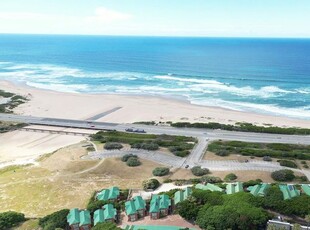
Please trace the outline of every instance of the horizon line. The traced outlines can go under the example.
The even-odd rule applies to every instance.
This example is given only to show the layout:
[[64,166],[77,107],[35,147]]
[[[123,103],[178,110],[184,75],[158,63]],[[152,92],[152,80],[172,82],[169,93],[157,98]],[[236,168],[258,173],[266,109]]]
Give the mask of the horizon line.
[[129,35],[121,34],[68,34],[54,33],[56,34],[50,33],[4,33],[0,32],[0,35],[24,35],[53,36],[84,36],[113,37],[156,37],[177,38],[226,38],[247,39],[310,39],[310,37],[298,37],[288,36],[284,37],[270,36],[213,36],[199,35],[195,36],[179,35],[144,35],[140,34],[134,35],[127,34]]

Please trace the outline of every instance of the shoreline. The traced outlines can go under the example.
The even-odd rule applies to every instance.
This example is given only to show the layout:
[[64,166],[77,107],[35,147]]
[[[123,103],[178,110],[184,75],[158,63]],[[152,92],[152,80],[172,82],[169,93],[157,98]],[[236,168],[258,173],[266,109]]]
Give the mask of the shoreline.
[[30,100],[26,103],[21,105],[14,110],[15,113],[20,114],[56,118],[86,119],[117,107],[121,107],[121,109],[106,115],[98,119],[98,121],[114,122],[119,123],[130,123],[142,121],[148,121],[165,122],[169,121],[176,122],[200,122],[204,123],[211,122],[216,122],[226,124],[234,124],[237,122],[245,122],[252,123],[256,125],[263,125],[270,124],[281,127],[293,127],[310,128],[310,120],[306,120],[281,116],[277,116],[232,110],[224,108],[192,104],[189,100],[173,97],[147,95],[117,94],[106,93],[102,94],[62,92],[46,89],[36,88],[28,85],[24,82],[20,82],[4,80],[0,80],[0,89],[28,97]]

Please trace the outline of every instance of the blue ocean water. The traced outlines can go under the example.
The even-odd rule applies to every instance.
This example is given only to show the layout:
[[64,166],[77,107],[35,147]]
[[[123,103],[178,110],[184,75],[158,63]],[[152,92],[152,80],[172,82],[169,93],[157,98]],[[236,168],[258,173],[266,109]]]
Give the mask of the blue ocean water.
[[310,39],[264,39],[242,38],[188,38],[88,36],[17,35],[0,35],[0,79],[22,81],[31,86],[48,89],[84,93],[147,94],[183,98],[194,104],[222,107],[242,111],[251,111],[276,115],[310,119]]

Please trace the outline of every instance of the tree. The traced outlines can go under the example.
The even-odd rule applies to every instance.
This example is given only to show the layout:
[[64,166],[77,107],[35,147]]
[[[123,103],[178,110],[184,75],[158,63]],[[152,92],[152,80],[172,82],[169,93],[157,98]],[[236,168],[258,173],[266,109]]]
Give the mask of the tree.
[[244,201],[240,200],[240,203],[225,203],[222,205],[211,206],[207,204],[199,211],[196,223],[202,228],[206,230],[208,226],[212,226],[216,229],[238,229],[243,230],[254,229],[258,229],[264,225],[268,219],[267,213],[262,209],[254,206]]
[[165,167],[158,167],[154,169],[152,173],[153,173],[154,176],[164,176],[168,174],[169,174],[170,170],[169,168]]
[[201,168],[201,166],[195,166],[191,169],[191,173],[192,171],[193,175],[198,176],[202,176],[207,174],[210,173],[209,169],[205,168]]
[[238,177],[233,173],[229,173],[231,174],[227,174],[224,179],[224,181],[229,181],[227,182],[232,181],[233,181],[237,179]]
[[124,154],[126,155],[122,156],[121,160],[124,162],[128,162],[126,161],[131,157],[136,157],[136,158],[139,156],[132,154]]
[[126,163],[127,165],[127,166],[131,167],[135,167],[141,165],[141,163],[137,157],[129,157]]
[[123,148],[122,144],[114,142],[107,142],[106,144],[105,142],[104,149],[109,150],[117,149],[121,149]]
[[216,205],[222,205],[224,200],[221,192],[214,192],[197,189],[194,189],[192,193],[192,197],[195,198],[195,199],[197,203],[202,205],[207,204],[209,204],[213,206]]
[[16,212],[10,211],[6,212],[0,213],[0,230],[4,230],[9,229],[13,227],[26,220],[24,214]]
[[91,229],[94,230],[122,230],[121,228],[117,227],[115,223],[109,222],[105,222],[103,223],[99,223]]
[[283,182],[287,181],[291,181],[295,179],[295,176],[293,171],[291,170],[285,169],[281,169],[283,170],[280,170],[272,172],[271,176],[274,180]]
[[154,190],[158,188],[160,184],[160,182],[156,179],[151,179],[143,181],[143,189],[146,190]]
[[39,224],[42,228],[44,230],[53,230],[56,228],[65,228],[67,223],[67,216],[69,212],[69,210],[68,209],[64,209],[59,211],[58,211],[44,217],[39,220]]
[[197,217],[200,207],[195,204],[195,203],[188,200],[185,200],[177,204],[177,211],[180,216],[189,221],[195,221]]

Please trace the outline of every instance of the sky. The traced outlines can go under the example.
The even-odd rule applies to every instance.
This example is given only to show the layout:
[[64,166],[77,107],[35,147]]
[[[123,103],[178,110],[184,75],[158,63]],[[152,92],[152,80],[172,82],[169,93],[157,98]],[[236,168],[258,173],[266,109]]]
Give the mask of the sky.
[[131,35],[154,36],[196,36],[219,37],[287,37],[310,38],[310,0],[49,0],[0,0],[0,33],[43,34],[68,34],[103,35]]

